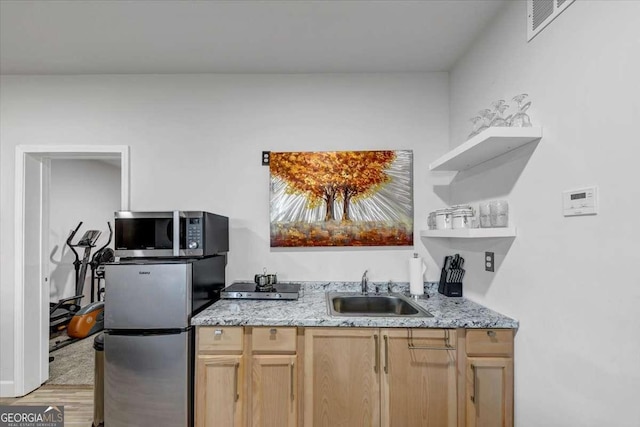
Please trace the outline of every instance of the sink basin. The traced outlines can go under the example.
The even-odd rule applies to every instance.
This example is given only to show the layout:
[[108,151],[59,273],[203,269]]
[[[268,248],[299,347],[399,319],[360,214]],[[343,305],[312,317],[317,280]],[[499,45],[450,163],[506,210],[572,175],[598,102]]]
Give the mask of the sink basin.
[[327,292],[327,303],[329,310],[329,314],[333,316],[359,316],[366,317],[370,316],[379,317],[434,317],[430,313],[403,295],[398,293],[386,294],[372,294],[364,295],[360,293]]

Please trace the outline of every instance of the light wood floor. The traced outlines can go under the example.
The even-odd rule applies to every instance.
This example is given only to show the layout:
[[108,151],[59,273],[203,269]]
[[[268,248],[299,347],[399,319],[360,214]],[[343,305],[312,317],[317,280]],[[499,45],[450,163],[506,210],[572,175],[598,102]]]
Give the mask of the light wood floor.
[[4,398],[0,399],[0,404],[5,405],[39,405],[64,406],[65,423],[65,427],[91,427],[93,420],[93,386],[83,385],[45,385],[25,396],[18,398]]

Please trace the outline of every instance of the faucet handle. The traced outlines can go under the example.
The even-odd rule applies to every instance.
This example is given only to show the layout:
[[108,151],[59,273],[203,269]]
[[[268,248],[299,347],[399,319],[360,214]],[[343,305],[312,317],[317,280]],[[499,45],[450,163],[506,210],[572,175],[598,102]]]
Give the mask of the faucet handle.
[[389,280],[386,285],[387,287],[387,293],[391,294],[392,292],[392,287],[391,289],[392,283],[392,282],[393,281]]

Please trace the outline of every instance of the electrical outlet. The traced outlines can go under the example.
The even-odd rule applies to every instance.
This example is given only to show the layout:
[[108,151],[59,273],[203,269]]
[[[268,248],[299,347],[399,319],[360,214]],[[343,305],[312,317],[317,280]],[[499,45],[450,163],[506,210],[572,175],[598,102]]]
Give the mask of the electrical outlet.
[[263,167],[264,166],[269,166],[270,162],[270,151],[263,151],[262,154],[262,159],[261,159]]
[[485,263],[485,271],[494,272],[494,252],[485,252],[484,265]]

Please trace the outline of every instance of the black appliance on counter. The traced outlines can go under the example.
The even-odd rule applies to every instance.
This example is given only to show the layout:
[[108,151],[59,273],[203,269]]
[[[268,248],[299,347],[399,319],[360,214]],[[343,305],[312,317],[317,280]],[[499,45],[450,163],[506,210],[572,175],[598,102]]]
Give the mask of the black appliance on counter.
[[252,299],[267,300],[271,299],[278,300],[298,300],[300,293],[301,285],[297,283],[277,283],[269,285],[260,285],[250,282],[235,282],[220,292],[221,299]]
[[211,256],[228,252],[229,244],[228,225],[229,221],[227,217],[203,211],[165,211],[149,212],[117,211],[115,215],[115,256],[123,258],[187,258]]

